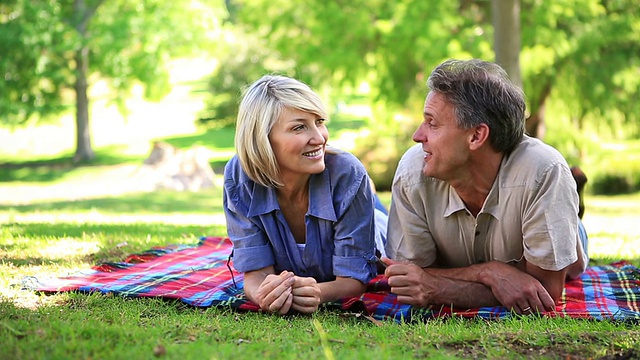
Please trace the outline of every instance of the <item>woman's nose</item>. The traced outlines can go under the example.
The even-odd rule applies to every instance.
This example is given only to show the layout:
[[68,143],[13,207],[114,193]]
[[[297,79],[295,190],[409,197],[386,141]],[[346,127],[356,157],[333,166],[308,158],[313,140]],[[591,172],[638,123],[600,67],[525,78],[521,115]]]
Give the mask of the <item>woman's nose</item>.
[[311,138],[311,142],[315,144],[324,144],[326,141],[327,137],[327,133],[326,128],[315,127]]

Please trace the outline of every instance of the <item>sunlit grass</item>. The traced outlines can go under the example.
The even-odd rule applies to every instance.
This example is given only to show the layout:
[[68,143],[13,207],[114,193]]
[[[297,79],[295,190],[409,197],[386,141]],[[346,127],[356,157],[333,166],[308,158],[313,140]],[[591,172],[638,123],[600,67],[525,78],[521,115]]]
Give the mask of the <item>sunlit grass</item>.
[[637,223],[640,219],[640,193],[626,195],[612,196],[587,196],[585,202],[586,210],[583,222],[589,235],[589,251],[592,257],[612,259],[640,259],[640,227]]
[[[45,280],[88,270],[93,265],[107,261],[118,261],[130,254],[166,244],[194,244],[202,235],[223,235],[225,231],[220,188],[197,193],[160,191],[147,193],[132,193],[97,198],[55,201],[34,199],[16,205],[0,204],[0,334],[3,346],[13,358],[131,358],[200,358],[322,358],[329,353],[340,359],[380,358],[576,358],[583,355],[594,358],[619,354],[630,356],[640,353],[640,333],[631,325],[609,322],[590,322],[574,319],[518,318],[501,321],[454,319],[399,325],[391,321],[374,323],[356,315],[322,311],[311,317],[281,317],[255,313],[240,313],[220,308],[199,309],[185,306],[177,302],[149,298],[129,299],[99,294],[62,293],[45,295],[23,290],[24,281]],[[610,213],[606,198],[590,198],[587,203],[586,227],[603,229],[592,236],[599,245],[594,247],[599,256],[613,256],[610,245],[619,238],[619,253],[628,254],[639,246],[632,226],[626,232],[617,232],[622,227],[609,227],[613,219],[635,219],[640,208],[636,197],[614,199],[615,207],[622,206],[626,211]],[[380,193],[383,202],[389,205],[390,193]],[[324,334],[320,336],[314,323],[321,324]]]

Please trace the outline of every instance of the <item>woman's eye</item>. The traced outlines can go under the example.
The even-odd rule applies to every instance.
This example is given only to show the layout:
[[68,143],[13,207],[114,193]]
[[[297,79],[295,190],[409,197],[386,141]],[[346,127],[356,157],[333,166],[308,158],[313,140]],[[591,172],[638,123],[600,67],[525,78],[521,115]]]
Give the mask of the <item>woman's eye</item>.
[[304,125],[299,125],[297,126],[296,126],[292,129],[295,131],[300,131],[304,129]]

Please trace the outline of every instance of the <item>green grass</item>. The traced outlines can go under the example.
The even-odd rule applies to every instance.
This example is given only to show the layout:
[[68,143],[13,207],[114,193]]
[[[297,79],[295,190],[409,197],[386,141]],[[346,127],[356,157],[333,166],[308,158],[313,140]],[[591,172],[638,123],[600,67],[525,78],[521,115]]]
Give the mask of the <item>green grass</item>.
[[[199,193],[155,192],[73,200],[33,201],[21,204],[0,204],[0,346],[3,350],[0,358],[22,359],[111,358],[210,358],[214,359],[287,358],[383,359],[400,358],[593,358],[621,356],[640,356],[640,331],[633,324],[528,317],[497,321],[454,319],[400,325],[391,321],[375,322],[356,314],[322,311],[312,316],[283,317],[253,313],[239,313],[221,308],[197,309],[178,302],[156,299],[132,299],[94,294],[66,293],[47,295],[21,290],[21,280],[30,276],[41,278],[63,276],[105,261],[117,261],[127,255],[158,245],[196,242],[200,235],[225,235],[219,188]],[[627,258],[640,265],[640,255],[635,251],[640,234],[633,226],[640,213],[640,194],[623,197],[588,197],[585,222],[592,230],[592,247],[595,263]],[[384,192],[381,199],[388,204],[391,196]],[[629,226],[610,226],[620,220]],[[0,186],[2,193],[13,185]],[[99,166],[84,171],[101,171]]]

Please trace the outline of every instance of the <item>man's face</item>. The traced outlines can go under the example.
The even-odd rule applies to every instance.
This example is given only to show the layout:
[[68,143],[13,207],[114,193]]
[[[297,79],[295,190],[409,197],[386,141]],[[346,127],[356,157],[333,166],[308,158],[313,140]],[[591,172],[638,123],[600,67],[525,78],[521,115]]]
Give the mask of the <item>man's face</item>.
[[433,177],[445,181],[456,180],[456,174],[463,170],[469,159],[469,149],[468,145],[472,130],[466,130],[459,127],[454,114],[454,106],[441,93],[431,92],[426,97],[423,115],[423,121],[413,135],[412,139],[416,142],[421,143],[425,154],[423,172],[426,176]]

